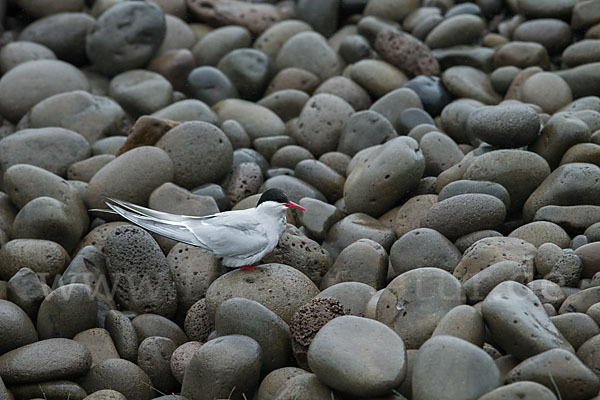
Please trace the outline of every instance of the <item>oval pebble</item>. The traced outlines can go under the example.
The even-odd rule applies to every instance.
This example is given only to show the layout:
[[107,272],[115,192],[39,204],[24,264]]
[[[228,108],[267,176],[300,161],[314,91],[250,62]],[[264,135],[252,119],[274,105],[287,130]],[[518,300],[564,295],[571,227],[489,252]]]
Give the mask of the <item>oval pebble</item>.
[[0,333],[0,355],[9,351],[29,344],[38,341],[38,336],[34,326],[30,318],[20,307],[9,301],[0,299],[0,319],[3,329]]

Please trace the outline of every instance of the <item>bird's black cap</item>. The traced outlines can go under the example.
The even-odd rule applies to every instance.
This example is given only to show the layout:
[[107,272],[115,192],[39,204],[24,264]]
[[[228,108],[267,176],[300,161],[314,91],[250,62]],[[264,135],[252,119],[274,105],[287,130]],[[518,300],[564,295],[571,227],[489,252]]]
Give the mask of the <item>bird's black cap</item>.
[[257,206],[264,202],[268,201],[272,201],[284,204],[289,203],[289,200],[286,194],[282,190],[275,188],[271,188],[264,192],[261,196],[257,204]]

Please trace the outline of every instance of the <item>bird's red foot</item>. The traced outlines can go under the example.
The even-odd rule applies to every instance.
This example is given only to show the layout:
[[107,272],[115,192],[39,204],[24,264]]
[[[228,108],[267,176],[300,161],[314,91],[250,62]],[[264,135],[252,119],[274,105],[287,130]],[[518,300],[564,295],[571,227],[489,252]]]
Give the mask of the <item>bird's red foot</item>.
[[255,270],[256,267],[254,266],[241,266],[240,268],[243,270]]

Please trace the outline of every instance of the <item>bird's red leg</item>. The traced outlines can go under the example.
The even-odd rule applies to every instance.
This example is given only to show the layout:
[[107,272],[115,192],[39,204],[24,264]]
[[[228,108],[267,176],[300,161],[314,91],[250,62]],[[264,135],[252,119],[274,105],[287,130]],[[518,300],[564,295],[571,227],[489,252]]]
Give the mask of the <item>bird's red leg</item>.
[[250,265],[247,265],[239,267],[243,270],[253,270],[257,267]]

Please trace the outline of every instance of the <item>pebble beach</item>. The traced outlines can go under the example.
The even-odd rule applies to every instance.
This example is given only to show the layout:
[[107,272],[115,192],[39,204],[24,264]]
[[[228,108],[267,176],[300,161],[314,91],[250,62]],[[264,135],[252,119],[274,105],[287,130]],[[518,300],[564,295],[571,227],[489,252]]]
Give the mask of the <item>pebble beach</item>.
[[[0,0],[0,400],[600,400],[600,0],[54,0]],[[251,270],[227,268],[213,252],[155,234],[105,212],[107,197],[177,215],[201,216],[256,207],[262,192],[278,187],[307,211],[287,209],[287,226],[276,247]]]

